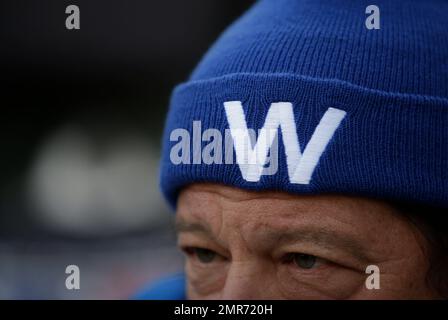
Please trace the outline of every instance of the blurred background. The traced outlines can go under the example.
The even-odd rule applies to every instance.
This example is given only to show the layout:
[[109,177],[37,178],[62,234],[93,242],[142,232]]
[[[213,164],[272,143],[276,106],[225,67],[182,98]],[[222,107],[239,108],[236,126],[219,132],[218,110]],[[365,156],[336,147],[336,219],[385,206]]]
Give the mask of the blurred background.
[[[172,226],[173,217],[158,190],[158,167],[161,133],[172,87],[186,79],[207,48],[228,25],[253,3],[248,0],[127,0],[0,0],[0,77],[1,81],[0,178],[0,299],[126,299],[153,280],[166,274],[182,270],[183,258],[175,246],[175,236]],[[80,268],[81,290],[67,290],[65,286],[65,267],[72,264]],[[73,4],[80,8],[80,30],[66,30],[66,7]]]

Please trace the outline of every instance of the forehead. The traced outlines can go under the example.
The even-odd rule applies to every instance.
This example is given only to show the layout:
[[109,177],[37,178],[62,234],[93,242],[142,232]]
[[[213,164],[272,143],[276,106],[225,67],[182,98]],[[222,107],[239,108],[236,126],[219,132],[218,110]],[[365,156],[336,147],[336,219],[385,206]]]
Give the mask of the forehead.
[[[369,199],[334,195],[293,195],[280,192],[252,192],[215,184],[197,184],[187,187],[180,195],[178,203],[177,220],[205,224],[215,233],[224,234],[227,228],[236,231],[246,233],[273,230],[284,231],[301,227],[308,227],[336,232],[343,232],[363,238],[367,241],[377,242],[378,235],[383,234],[385,240],[398,233],[402,233],[409,229],[408,223],[390,207],[383,202]],[[394,229],[394,233],[387,232],[392,226]]]
[[368,261],[401,261],[406,257],[423,258],[427,243],[419,231],[406,219],[385,202],[370,199],[332,195],[323,195],[303,196],[274,192],[250,192],[214,184],[195,184],[183,190],[178,201],[176,221],[179,241],[189,238],[202,239],[199,243],[219,246],[223,249],[244,256],[248,253],[264,255],[284,251],[316,250],[334,258],[347,257],[357,257],[360,263]]

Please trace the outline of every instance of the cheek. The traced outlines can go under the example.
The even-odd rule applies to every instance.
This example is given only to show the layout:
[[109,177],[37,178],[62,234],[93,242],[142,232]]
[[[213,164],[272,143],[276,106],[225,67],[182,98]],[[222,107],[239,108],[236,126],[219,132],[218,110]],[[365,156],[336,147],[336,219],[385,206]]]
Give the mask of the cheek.
[[291,266],[286,266],[281,267],[278,273],[278,283],[284,294],[291,299],[347,299],[357,294],[358,291],[361,290],[365,279],[361,273],[350,269],[338,267],[332,267],[315,270],[299,270]]
[[268,298],[275,299],[285,299],[280,289],[277,281],[276,270],[270,263],[257,262],[250,260],[239,261],[233,262],[217,263],[209,267],[202,267],[193,262],[186,262],[187,286],[188,299],[254,299],[264,299]]
[[185,271],[187,276],[188,296],[189,299],[214,299],[211,296],[215,295],[221,291],[222,291],[225,285],[226,277],[228,267],[226,262],[218,263],[212,263],[209,265],[202,265],[187,259],[185,266]]

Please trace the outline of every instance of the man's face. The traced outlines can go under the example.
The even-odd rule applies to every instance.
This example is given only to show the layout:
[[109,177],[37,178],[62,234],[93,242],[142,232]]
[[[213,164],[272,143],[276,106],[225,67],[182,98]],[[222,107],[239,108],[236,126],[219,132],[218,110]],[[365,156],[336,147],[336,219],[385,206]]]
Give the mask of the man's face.
[[[279,192],[253,192],[212,184],[195,184],[184,189],[180,194],[176,219],[179,246],[186,254],[187,294],[190,299],[361,299],[426,298],[435,297],[424,281],[429,265],[425,254],[426,242],[414,226],[383,202],[362,198],[330,195],[312,196],[291,195]],[[380,270],[380,289],[366,289],[366,267],[375,264]]]

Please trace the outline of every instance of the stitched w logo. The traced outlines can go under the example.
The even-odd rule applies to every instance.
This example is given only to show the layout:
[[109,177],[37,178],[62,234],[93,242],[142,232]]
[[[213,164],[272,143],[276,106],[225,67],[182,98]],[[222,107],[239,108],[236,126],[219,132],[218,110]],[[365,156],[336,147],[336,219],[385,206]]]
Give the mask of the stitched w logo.
[[280,127],[285,150],[288,172],[290,182],[296,184],[309,184],[310,180],[322,154],[347,113],[335,108],[329,108],[322,117],[311,138],[302,153],[298,139],[292,104],[288,102],[272,103],[269,109],[263,126],[259,131],[258,140],[251,139],[241,101],[229,101],[224,104],[236,155],[236,160],[240,168],[243,177],[246,181],[255,182],[260,180],[270,150],[277,136],[278,128]]

